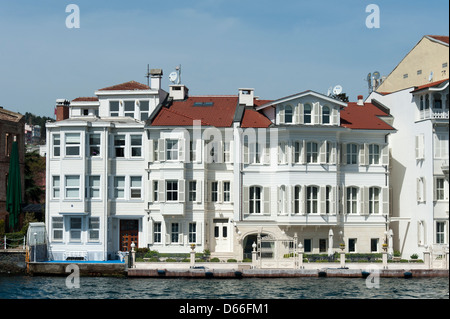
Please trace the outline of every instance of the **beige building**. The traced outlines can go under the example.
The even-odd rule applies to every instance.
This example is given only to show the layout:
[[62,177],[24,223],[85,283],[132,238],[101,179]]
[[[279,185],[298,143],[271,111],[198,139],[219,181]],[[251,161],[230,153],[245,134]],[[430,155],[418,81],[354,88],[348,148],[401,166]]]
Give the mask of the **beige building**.
[[449,47],[448,49],[449,40],[449,36],[441,36],[425,35],[405,57],[400,62],[379,86],[377,87],[376,92],[381,93],[390,93],[417,86],[421,86],[430,83],[448,79],[449,75],[449,70],[448,66],[449,58]]

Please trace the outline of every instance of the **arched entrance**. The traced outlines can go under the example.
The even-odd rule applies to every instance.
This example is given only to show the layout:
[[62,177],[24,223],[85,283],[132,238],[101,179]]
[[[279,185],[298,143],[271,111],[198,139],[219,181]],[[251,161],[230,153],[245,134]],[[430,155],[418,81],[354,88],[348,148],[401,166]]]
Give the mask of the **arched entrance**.
[[[253,234],[250,234],[245,237],[243,241],[243,259],[247,259],[245,258],[251,259],[252,257],[253,246],[252,248],[253,243],[257,243],[257,239],[258,235],[257,233]],[[268,234],[261,234],[261,236],[265,236]]]

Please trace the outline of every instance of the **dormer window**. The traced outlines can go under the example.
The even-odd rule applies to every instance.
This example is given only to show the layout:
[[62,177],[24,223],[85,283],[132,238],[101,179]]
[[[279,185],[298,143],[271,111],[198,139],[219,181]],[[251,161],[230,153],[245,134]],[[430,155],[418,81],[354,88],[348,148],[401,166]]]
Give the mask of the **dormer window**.
[[304,124],[311,124],[311,123],[312,117],[311,119],[312,112],[312,108],[310,104],[306,104],[304,107]]
[[293,123],[293,111],[292,107],[288,105],[288,106],[285,107],[285,123],[288,124]]
[[322,124],[329,124],[330,122],[330,108],[328,106],[324,106],[322,110]]
[[110,116],[113,117],[118,117],[119,115],[119,102],[117,101],[110,101]]

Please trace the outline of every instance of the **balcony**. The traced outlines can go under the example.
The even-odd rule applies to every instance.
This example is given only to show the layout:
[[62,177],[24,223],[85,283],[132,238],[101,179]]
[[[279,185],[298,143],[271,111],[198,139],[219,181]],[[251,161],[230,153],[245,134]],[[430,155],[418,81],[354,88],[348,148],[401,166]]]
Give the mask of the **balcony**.
[[449,163],[446,159],[442,164],[441,168],[446,179],[448,180],[449,176]]
[[444,119],[448,120],[449,118],[449,110],[447,109],[427,109],[419,111],[419,115],[418,120],[437,119]]

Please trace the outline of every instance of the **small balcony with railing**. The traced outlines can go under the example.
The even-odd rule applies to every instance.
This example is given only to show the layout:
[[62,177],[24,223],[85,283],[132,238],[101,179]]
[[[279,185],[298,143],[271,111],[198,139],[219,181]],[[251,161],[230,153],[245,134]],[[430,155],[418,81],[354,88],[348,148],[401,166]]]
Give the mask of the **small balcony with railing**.
[[449,101],[448,94],[446,95],[438,93],[430,93],[418,97],[418,112],[416,121],[429,120],[427,119],[436,120],[449,120]]

